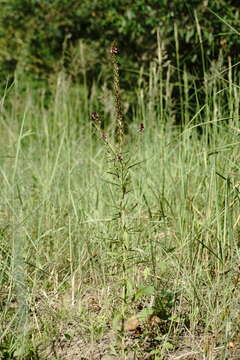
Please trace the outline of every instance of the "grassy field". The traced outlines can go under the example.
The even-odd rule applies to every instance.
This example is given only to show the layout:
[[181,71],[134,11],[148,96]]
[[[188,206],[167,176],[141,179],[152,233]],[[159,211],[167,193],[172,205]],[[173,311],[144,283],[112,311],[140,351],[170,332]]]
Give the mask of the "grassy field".
[[[115,142],[115,111],[113,95],[106,87],[100,88],[94,84],[91,89],[73,84],[61,72],[53,89],[54,95],[46,106],[46,93],[26,87],[16,78],[14,85],[1,98],[0,128],[1,132],[0,153],[1,194],[0,243],[0,359],[124,359],[187,360],[240,359],[239,335],[240,313],[239,294],[240,272],[239,264],[240,226],[239,195],[240,188],[239,167],[240,158],[239,145],[239,78],[233,66],[223,70],[217,62],[205,77],[205,88],[198,89],[193,78],[179,71],[181,106],[176,109],[168,75],[164,78],[161,66],[155,62],[146,75],[139,75],[139,81],[135,86],[136,101],[130,117],[127,113],[128,131],[121,149]],[[104,129],[95,130],[90,118],[91,111],[99,111],[106,120]],[[182,125],[177,125],[176,118],[182,120]],[[172,71],[169,63],[165,73]]]

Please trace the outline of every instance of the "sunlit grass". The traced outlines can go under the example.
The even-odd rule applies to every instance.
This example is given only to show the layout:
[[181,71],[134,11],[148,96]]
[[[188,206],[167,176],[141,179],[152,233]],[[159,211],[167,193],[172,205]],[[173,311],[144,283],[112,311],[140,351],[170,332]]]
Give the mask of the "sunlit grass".
[[[169,95],[168,83],[160,84],[156,78],[162,76],[157,67],[151,75],[153,81],[136,90],[138,103],[126,137],[126,148],[133,161],[141,161],[140,165],[131,170],[131,191],[128,195],[129,203],[137,205],[126,215],[133,230],[129,240],[131,245],[126,257],[126,318],[138,319],[138,326],[125,334],[124,345],[117,336],[119,327],[123,276],[121,264],[122,247],[116,242],[116,189],[105,181],[109,167],[107,162],[106,149],[96,136],[89,117],[90,112],[101,106],[93,95],[89,99],[82,88],[74,87],[61,73],[53,99],[45,106],[44,93],[37,96],[28,89],[23,95],[15,85],[2,101],[0,159],[1,189],[0,275],[1,289],[0,335],[2,359],[73,359],[77,350],[86,358],[98,358],[94,352],[124,354],[135,353],[136,358],[142,359],[152,351],[151,359],[173,359],[190,352],[193,359],[231,359],[238,350],[239,307],[237,294],[240,280],[238,265],[239,261],[239,89],[233,81],[229,84],[215,76],[209,76],[205,101],[200,107],[197,103],[194,115],[187,111],[192,100],[186,88],[182,93],[182,118],[185,122],[180,128],[173,119],[176,114],[173,103],[165,101]],[[114,142],[114,125],[110,123],[104,130]],[[194,84],[184,72],[185,85],[194,90]],[[139,123],[144,123],[145,133],[138,134]],[[191,96],[197,98],[197,89]]]

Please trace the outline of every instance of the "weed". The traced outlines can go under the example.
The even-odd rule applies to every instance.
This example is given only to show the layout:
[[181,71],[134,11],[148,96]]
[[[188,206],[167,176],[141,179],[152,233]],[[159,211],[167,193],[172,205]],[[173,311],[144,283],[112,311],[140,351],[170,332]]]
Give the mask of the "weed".
[[[133,217],[135,209],[137,205],[132,203],[130,195],[132,191],[132,171],[141,164],[141,160],[136,162],[132,160],[132,148],[126,150],[126,143],[124,137],[124,120],[122,110],[122,102],[120,94],[120,89],[119,72],[117,58],[119,50],[115,44],[110,49],[113,71],[113,87],[115,99],[115,108],[116,120],[115,133],[116,143],[111,143],[108,135],[102,131],[102,126],[100,116],[97,112],[92,113],[91,117],[96,127],[105,146],[106,152],[106,158],[108,165],[106,173],[109,177],[105,180],[111,188],[113,196],[113,200],[114,213],[112,218],[113,226],[116,230],[114,240],[111,245],[111,256],[115,258],[120,269],[118,269],[120,276],[120,281],[122,288],[122,293],[120,297],[122,305],[120,310],[115,310],[114,315],[113,324],[121,323],[120,330],[120,335],[124,340],[125,323],[129,310],[129,300],[131,295],[128,290],[134,286],[131,282],[130,275],[132,265],[130,260],[134,253],[131,238],[132,234],[139,229],[133,227],[129,218]],[[144,125],[141,123],[139,127],[139,133],[144,132]]]

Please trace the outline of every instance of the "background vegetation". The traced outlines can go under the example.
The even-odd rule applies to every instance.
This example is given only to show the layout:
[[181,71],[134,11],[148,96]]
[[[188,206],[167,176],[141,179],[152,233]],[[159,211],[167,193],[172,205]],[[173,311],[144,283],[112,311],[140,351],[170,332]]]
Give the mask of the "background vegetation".
[[[88,79],[95,79],[103,70],[104,60],[107,48],[117,39],[124,63],[124,72],[122,80],[128,81],[134,71],[138,72],[140,67],[148,68],[149,64],[156,56],[157,47],[156,43],[157,31],[168,58],[174,67],[187,68],[190,73],[203,78],[203,71],[211,66],[212,60],[217,59],[222,52],[225,63],[230,55],[233,61],[238,58],[240,41],[238,35],[239,9],[238,2],[221,0],[216,1],[196,0],[190,2],[181,0],[137,0],[133,2],[126,0],[100,0],[96,1],[82,0],[1,0],[0,29],[0,64],[1,74],[3,78],[13,74],[16,69],[35,79],[47,79],[64,67],[74,80],[80,76],[83,65],[88,72]],[[84,63],[80,61],[81,53],[79,45],[82,41],[88,49]],[[214,13],[221,17],[221,21]]]
[[[10,0],[1,2],[0,68],[2,83],[0,110],[0,180],[0,359],[46,359],[81,360],[85,359],[216,360],[240,359],[239,264],[240,226],[239,203],[239,116],[240,100],[238,58],[239,37],[237,24],[239,13],[236,3],[197,1],[188,2],[178,1],[92,1],[38,1]],[[117,64],[109,50],[114,39],[120,44],[120,92]],[[122,112],[126,130],[123,143],[117,143],[116,129]]]

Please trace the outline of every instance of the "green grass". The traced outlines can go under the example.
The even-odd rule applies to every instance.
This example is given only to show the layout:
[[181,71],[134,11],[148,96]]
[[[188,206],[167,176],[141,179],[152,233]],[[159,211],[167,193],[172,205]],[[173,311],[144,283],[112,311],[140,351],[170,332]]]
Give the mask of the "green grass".
[[[153,64],[150,70],[149,81],[140,77],[136,90],[138,96],[125,140],[125,148],[132,163],[140,161],[139,165],[130,169],[131,180],[126,204],[127,248],[121,240],[119,223],[115,216],[119,203],[119,192],[106,179],[111,180],[105,144],[98,138],[89,118],[90,111],[102,108],[97,96],[102,93],[95,84],[89,98],[86,94],[86,89],[73,85],[61,73],[55,87],[54,95],[47,107],[44,103],[44,92],[36,94],[29,87],[23,91],[19,80],[2,99],[0,126],[1,133],[0,154],[1,193],[0,212],[0,359],[100,359],[117,357],[123,359],[234,359],[240,358],[239,339],[239,247],[240,243],[239,184],[239,89],[236,75],[230,67],[224,74],[219,64],[215,64],[210,74],[206,74],[205,89],[197,89],[195,82],[186,72],[178,72],[178,77],[182,76],[181,113],[175,107],[170,83],[164,79],[161,67]],[[114,111],[111,98],[104,99],[105,107],[102,111],[106,117],[110,114],[112,120],[105,129],[109,139],[114,142]],[[206,96],[203,104],[198,104],[199,93]],[[182,127],[176,125],[175,116],[183,120]],[[143,122],[146,130],[140,135],[138,128]],[[167,73],[173,71],[168,64]],[[129,322],[133,324],[129,332]]]

